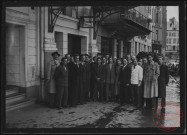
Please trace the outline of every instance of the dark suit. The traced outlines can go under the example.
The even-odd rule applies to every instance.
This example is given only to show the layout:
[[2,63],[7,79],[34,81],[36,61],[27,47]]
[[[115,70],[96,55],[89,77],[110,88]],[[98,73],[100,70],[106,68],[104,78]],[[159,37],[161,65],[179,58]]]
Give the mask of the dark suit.
[[76,79],[76,86],[75,84],[77,91],[77,104],[83,104],[83,91],[81,81],[82,83],[81,76],[82,78],[81,72],[82,68],[80,62],[79,64],[75,64],[76,66],[76,70],[75,68],[76,72],[76,75],[75,73]]
[[86,87],[85,91],[86,89],[85,94],[85,101],[86,103],[89,99],[90,85],[91,71],[90,63],[88,62],[86,62]]
[[[103,84],[103,97],[105,101],[106,98],[106,81],[104,81]],[[104,64],[104,63],[101,64],[105,67],[103,68],[106,69],[106,67],[107,63]]]
[[[130,87],[129,85],[128,89],[129,87],[129,91],[131,91],[129,94],[129,97],[132,103],[133,98],[132,96],[132,92]],[[131,71],[131,69],[133,65],[133,62],[128,63],[127,65],[130,69],[130,73]]]
[[[94,99],[96,99],[97,101],[98,97],[98,91],[99,93],[99,100],[102,101],[103,101],[103,93],[104,95],[103,90],[103,83],[105,79],[105,70],[103,65],[97,65],[96,68],[96,75],[95,73],[96,76],[95,77],[97,81],[97,89],[94,90]],[[97,78],[100,78],[100,80],[97,80]]]
[[93,100],[93,94],[94,90],[96,87],[96,78],[95,80],[96,72],[96,64],[97,66],[96,62],[92,62],[90,65],[91,71],[90,86],[90,99]]
[[69,76],[69,86],[68,101],[70,106],[76,106],[77,102],[77,85],[76,87],[77,83],[77,67],[74,62],[70,62],[69,64],[68,62]]
[[67,106],[68,96],[68,70],[67,66],[61,65],[60,66],[56,68],[54,76],[56,82],[57,94],[57,107],[61,107],[62,101],[63,99],[63,106]]
[[167,65],[163,64],[161,65],[160,66],[160,74],[158,78],[158,98],[162,98],[162,101],[165,105],[166,91],[166,85],[168,84],[169,80],[169,71]]
[[114,100],[114,90],[115,76],[115,66],[116,65],[112,64],[111,70],[109,64],[107,64],[105,68],[105,74],[106,88],[106,100],[108,101],[110,96],[111,100]]
[[85,102],[86,90],[87,77],[86,64],[85,62],[84,64],[80,63],[79,66],[80,64],[80,91],[79,95],[80,97],[79,98],[81,103]]
[[130,84],[131,75],[131,68],[127,65],[124,67],[123,65],[120,69],[119,79],[120,85],[120,102],[122,103],[126,102],[129,103],[130,97],[130,92],[131,94],[130,89],[130,85],[128,87],[127,84]]

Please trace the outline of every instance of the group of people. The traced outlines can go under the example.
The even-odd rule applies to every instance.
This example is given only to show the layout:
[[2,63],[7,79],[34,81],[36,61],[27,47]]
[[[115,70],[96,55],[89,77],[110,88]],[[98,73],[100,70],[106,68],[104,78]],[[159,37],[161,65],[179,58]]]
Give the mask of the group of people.
[[158,98],[162,98],[162,107],[165,108],[166,86],[169,81],[169,75],[168,68],[163,62],[163,57],[159,55],[159,63],[153,61],[153,55],[150,53],[147,57],[137,60],[136,56],[132,56],[128,55],[124,58],[114,58],[108,55],[103,56],[99,54],[93,58],[87,54],[77,55],[71,56],[70,54],[66,54],[61,60],[61,63],[58,59],[60,55],[57,52],[52,53],[53,60],[48,62],[46,80],[47,100],[47,104],[52,107],[56,107],[60,109],[64,107],[73,107],[84,104],[90,101],[111,102],[117,102],[123,105],[125,103],[129,104],[133,104],[139,107],[143,107],[145,102],[148,109],[154,108],[158,103]]

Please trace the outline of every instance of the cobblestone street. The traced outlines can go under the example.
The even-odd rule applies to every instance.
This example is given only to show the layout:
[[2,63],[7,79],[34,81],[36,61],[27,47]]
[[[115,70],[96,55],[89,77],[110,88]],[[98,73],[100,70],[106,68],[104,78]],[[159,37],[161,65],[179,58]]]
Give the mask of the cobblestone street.
[[[100,102],[89,102],[84,105],[80,105],[74,108],[67,108],[59,110],[49,108],[45,106],[38,104],[34,104],[34,105],[17,110],[7,112],[6,117],[6,124],[7,128],[68,128],[72,127],[79,128],[122,128],[151,127],[155,127],[152,116],[153,112],[152,110],[148,110],[144,108],[140,109],[132,105],[127,104],[122,106],[117,103],[111,102],[104,103]],[[166,101],[172,101],[176,103],[180,106],[180,92],[179,87],[174,79],[170,78],[169,86],[167,86],[167,96]],[[164,119],[162,122],[164,123],[164,126],[172,127],[173,123],[169,120]],[[165,118],[167,117],[167,113],[172,113],[173,110],[166,105],[165,114],[166,114]],[[180,119],[180,112],[178,109],[178,114],[176,114],[176,118]],[[180,126],[179,124],[174,126]]]

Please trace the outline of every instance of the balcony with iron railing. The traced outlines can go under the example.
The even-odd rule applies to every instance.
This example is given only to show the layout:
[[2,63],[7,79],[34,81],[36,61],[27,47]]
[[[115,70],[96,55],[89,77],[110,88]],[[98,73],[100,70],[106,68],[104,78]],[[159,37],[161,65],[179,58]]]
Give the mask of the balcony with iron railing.
[[157,40],[152,40],[152,44],[162,45],[162,42]]
[[148,29],[149,29],[149,24],[151,20],[149,19],[151,18],[148,18],[133,8],[132,9],[126,10],[125,10],[122,12],[120,12],[120,17],[121,19],[125,19],[130,20]]

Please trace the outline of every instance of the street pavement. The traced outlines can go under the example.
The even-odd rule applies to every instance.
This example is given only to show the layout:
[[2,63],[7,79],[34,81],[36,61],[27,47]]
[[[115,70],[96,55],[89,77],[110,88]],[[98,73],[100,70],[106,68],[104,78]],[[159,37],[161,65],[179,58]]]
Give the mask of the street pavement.
[[[36,104],[20,109],[10,111],[6,113],[6,127],[9,128],[136,128],[155,127],[155,123],[153,117],[154,110],[149,110],[145,108],[138,108],[130,104],[121,105],[117,103],[111,102],[89,102],[83,105],[79,105],[76,107],[64,108],[60,110],[49,108],[45,106],[40,104]],[[169,86],[167,86],[167,94],[166,101],[172,101],[178,105],[177,110],[172,108],[166,104],[165,110],[161,110],[157,113],[164,114],[164,118],[160,122],[163,126],[170,127],[179,127],[181,123],[176,123],[176,119],[180,121],[180,90],[177,81],[172,78],[170,78]],[[175,120],[167,119],[170,113],[174,114]],[[160,104],[160,99],[159,102]]]

